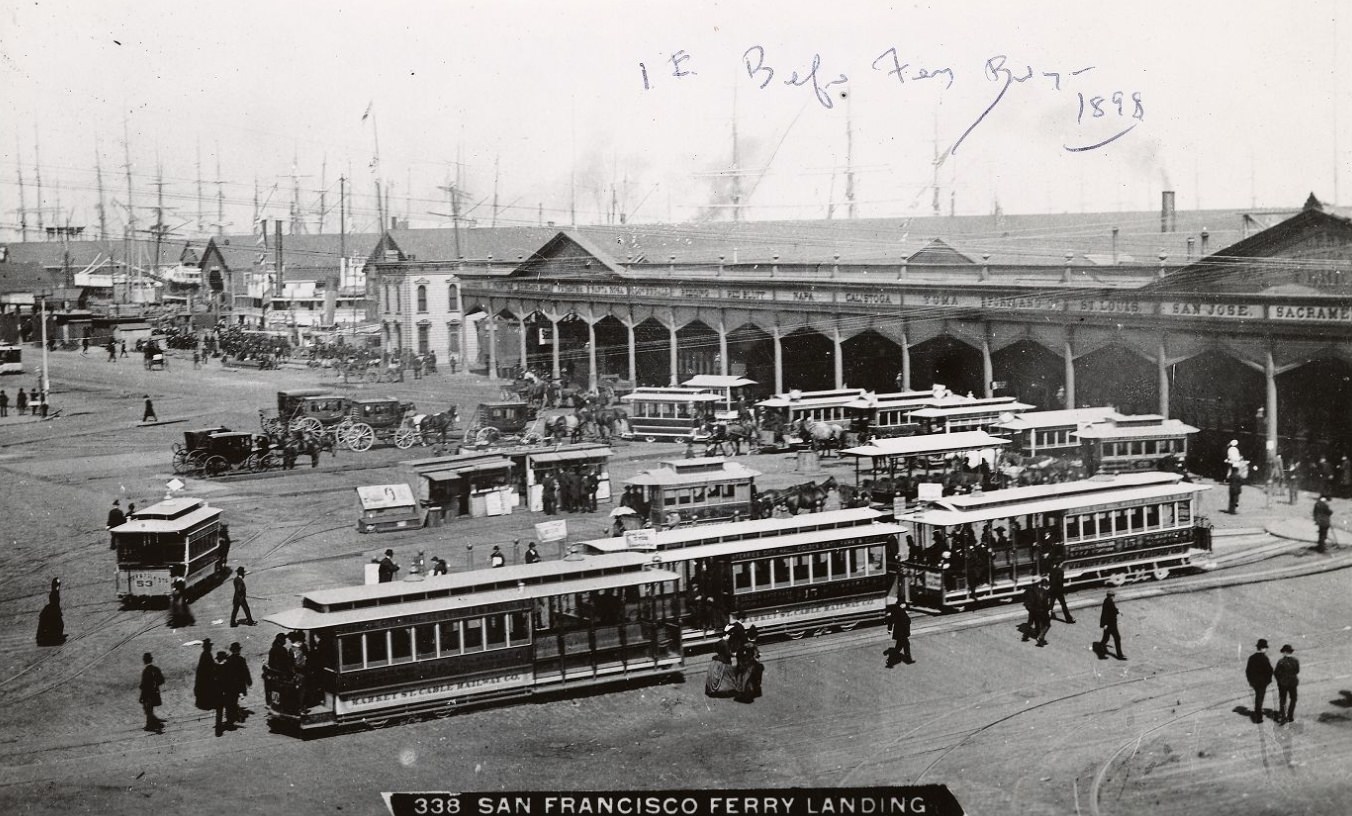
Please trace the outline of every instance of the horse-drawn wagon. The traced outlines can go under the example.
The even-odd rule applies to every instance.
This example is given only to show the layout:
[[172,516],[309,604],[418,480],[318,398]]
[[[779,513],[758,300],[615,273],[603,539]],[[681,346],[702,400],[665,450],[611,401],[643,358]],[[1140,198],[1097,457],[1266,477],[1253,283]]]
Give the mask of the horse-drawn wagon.
[[174,446],[173,465],[175,473],[211,476],[216,476],[235,470],[261,471],[281,466],[282,455],[267,435],[244,432],[234,432],[222,427],[184,431],[184,444]]
[[387,397],[348,400],[350,423],[343,440],[352,451],[367,451],[378,440],[394,444],[401,449],[406,449],[421,441],[420,430],[409,421],[409,415],[414,409],[414,404]]

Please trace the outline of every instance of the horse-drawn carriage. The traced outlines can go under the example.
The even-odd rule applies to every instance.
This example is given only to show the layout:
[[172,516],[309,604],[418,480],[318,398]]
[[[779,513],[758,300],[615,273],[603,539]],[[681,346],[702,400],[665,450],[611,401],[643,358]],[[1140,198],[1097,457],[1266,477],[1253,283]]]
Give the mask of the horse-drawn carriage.
[[352,451],[367,451],[378,440],[394,444],[401,449],[406,449],[421,441],[420,431],[410,420],[409,416],[415,405],[394,398],[350,399],[348,415],[351,423],[342,439]]
[[176,474],[215,476],[237,470],[261,471],[281,466],[283,461],[280,451],[267,435],[244,432],[233,432],[223,426],[184,431],[184,444],[174,444],[173,467]]
[[521,400],[508,400],[479,404],[465,431],[464,440],[466,444],[482,444],[517,439],[525,436],[530,423],[537,419],[538,411],[536,406]]
[[277,413],[273,417],[260,410],[260,424],[263,432],[269,435],[288,434],[294,430],[316,435],[329,434],[336,440],[341,440],[352,423],[348,398],[321,389],[277,391]]

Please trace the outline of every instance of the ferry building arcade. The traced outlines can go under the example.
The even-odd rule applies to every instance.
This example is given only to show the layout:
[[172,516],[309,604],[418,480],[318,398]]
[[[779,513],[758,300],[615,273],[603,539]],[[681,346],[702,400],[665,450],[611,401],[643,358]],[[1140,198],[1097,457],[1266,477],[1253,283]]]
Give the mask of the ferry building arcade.
[[[1191,465],[1202,473],[1214,473],[1229,439],[1238,438],[1245,454],[1262,468],[1270,450],[1306,461],[1352,453],[1352,220],[1327,213],[1313,196],[1298,214],[1184,265],[1115,265],[1087,271],[1068,256],[1065,265],[992,263],[989,255],[971,258],[939,239],[899,257],[860,263],[729,263],[730,247],[708,261],[659,262],[616,257],[581,230],[563,230],[507,273],[458,268],[464,311],[487,315],[478,328],[491,373],[525,359],[531,367],[593,386],[606,375],[650,385],[669,385],[700,373],[743,374],[776,393],[853,386],[879,391],[926,388],[938,382],[960,393],[1008,393],[1044,408],[1108,404],[1128,413],[1158,413],[1202,428]],[[381,274],[415,274],[430,262],[379,264]]]

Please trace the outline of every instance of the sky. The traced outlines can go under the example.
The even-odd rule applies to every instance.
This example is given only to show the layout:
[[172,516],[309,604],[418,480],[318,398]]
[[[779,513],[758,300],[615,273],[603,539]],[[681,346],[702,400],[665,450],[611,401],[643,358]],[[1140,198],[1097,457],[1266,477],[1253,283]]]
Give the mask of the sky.
[[325,231],[336,231],[341,175],[356,231],[376,230],[378,183],[389,197],[388,213],[421,228],[450,225],[449,184],[463,190],[461,210],[479,226],[710,220],[848,217],[851,175],[857,217],[904,217],[939,212],[965,214],[1158,210],[1161,190],[1175,189],[1179,208],[1298,207],[1310,192],[1337,205],[1352,199],[1352,7],[1342,2],[1070,2],[826,3],[444,2],[63,2],[0,0],[0,238],[18,239],[21,173],[29,228],[38,223],[36,180],[41,175],[43,222],[98,227],[99,164],[109,231],[121,236],[129,197],[140,229],[155,222],[156,182],[162,178],[166,226],[185,236],[215,229],[218,192],[224,194],[226,233],[250,233],[256,216],[289,221],[297,199],[309,233],[318,231],[322,193]]

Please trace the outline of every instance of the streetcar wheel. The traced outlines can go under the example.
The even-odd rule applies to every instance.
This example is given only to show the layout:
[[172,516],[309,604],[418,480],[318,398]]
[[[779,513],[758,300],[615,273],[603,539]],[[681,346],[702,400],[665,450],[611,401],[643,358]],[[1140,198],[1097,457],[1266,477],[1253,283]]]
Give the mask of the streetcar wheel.
[[1158,581],[1164,581],[1170,574],[1170,569],[1165,567],[1157,568],[1153,573],[1153,577]]
[[1120,587],[1127,583],[1128,577],[1127,573],[1119,572],[1109,576],[1105,581],[1109,586],[1116,587]]
[[347,434],[346,442],[349,448],[354,451],[365,451],[371,448],[375,439],[374,429],[366,423],[355,423]]
[[796,631],[788,631],[787,634],[789,638],[796,640],[802,639],[805,636],[806,632],[802,630],[798,630]]
[[411,448],[416,443],[417,432],[411,429],[405,428],[400,428],[395,431],[394,441],[397,448],[404,450]]
[[226,473],[230,470],[230,464],[223,456],[217,455],[207,457],[203,464],[203,469],[207,476],[217,476]]

